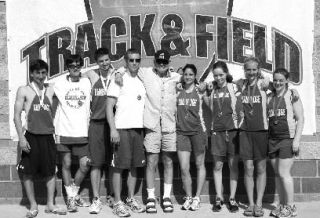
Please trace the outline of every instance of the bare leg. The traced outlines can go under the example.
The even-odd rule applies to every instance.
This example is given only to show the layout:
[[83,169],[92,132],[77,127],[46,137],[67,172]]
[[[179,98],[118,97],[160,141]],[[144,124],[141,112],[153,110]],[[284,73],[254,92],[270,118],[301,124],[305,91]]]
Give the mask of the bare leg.
[[128,193],[128,198],[132,198],[134,197],[134,193],[136,185],[137,177],[137,168],[133,167],[132,167],[129,172],[127,181]]
[[115,199],[115,203],[119,202],[121,199],[122,182],[121,181],[122,177],[121,176],[123,170],[118,168],[113,168],[113,173],[112,180],[113,188],[115,196],[114,201]]
[[279,170],[279,159],[277,158],[273,158],[275,159],[271,159],[271,163],[273,167],[275,175],[275,186],[276,184],[275,190],[276,192],[279,196],[279,203],[283,205],[284,203],[285,205],[286,200],[284,196],[283,190],[283,186],[281,180],[280,181]]
[[37,210],[38,208],[38,206],[35,199],[34,189],[34,185],[32,176],[28,175],[23,175],[23,181],[27,196],[28,199],[30,204],[30,210]]
[[228,159],[228,161],[230,172],[230,200],[231,198],[233,199],[235,198],[236,190],[237,190],[238,176],[238,156],[233,156]]
[[283,193],[285,197],[286,201],[285,204],[288,205],[292,205],[293,203],[294,188],[293,179],[291,175],[291,168],[293,163],[293,159],[292,158],[289,158],[285,159],[279,159],[279,163],[278,167],[280,177],[283,187]]
[[173,152],[163,152],[162,155],[162,159],[164,167],[164,183],[168,184],[172,184],[173,178],[173,159],[172,161],[173,156]]
[[154,188],[155,187],[154,183],[155,177],[155,171],[158,164],[159,156],[159,154],[157,153],[148,153],[147,156],[147,161],[146,176],[147,188],[150,189]]
[[85,177],[89,169],[88,165],[87,164],[87,158],[88,157],[84,156],[79,159],[79,168],[76,173],[74,180],[74,182],[76,186],[80,186],[81,183]]
[[190,152],[188,151],[177,151],[180,165],[181,173],[182,180],[184,189],[186,193],[186,196],[192,197],[192,181],[190,173]]
[[99,195],[101,180],[101,171],[100,167],[97,167],[93,166],[92,165],[90,174],[92,189],[93,193],[93,197],[98,197],[99,199],[100,193]]
[[54,198],[55,184],[56,180],[55,182],[55,174],[54,176],[48,177],[47,180],[46,184],[47,188],[47,207],[49,210],[53,210],[55,208],[54,203]]
[[206,175],[206,170],[204,162],[205,158],[205,152],[198,154],[195,156],[195,160],[197,169],[197,189],[195,197],[200,197],[203,186],[205,181]]
[[258,159],[256,168],[257,170],[257,179],[256,184],[257,198],[256,203],[258,206],[262,206],[262,200],[263,198],[266,185],[266,159],[262,159],[264,160],[259,160]]
[[213,171],[215,187],[217,197],[223,200],[223,196],[222,189],[223,189],[222,184],[222,174],[223,162],[221,161],[215,161],[215,165]]
[[249,202],[249,206],[254,206],[254,165],[253,160],[244,160],[244,178],[244,182],[246,189],[247,194]]
[[61,152],[62,160],[62,173],[63,181],[65,186],[70,186],[72,182],[71,181],[71,169],[70,171],[71,163],[71,153],[69,152],[63,152],[62,154]]

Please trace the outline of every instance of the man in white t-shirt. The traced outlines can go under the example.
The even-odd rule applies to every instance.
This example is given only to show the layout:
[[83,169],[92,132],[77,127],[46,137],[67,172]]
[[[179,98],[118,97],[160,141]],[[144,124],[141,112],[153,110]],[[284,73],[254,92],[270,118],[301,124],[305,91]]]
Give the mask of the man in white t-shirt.
[[[112,167],[114,167],[112,181],[114,192],[114,198],[113,213],[121,217],[125,217],[130,216],[127,206],[134,212],[140,213],[145,211],[144,206],[134,198],[134,193],[137,177],[137,167],[143,167],[146,163],[143,142],[143,118],[146,92],[143,84],[137,75],[140,67],[141,57],[140,52],[134,49],[129,49],[125,56],[126,68],[122,68],[123,78],[123,85],[120,86],[112,79],[109,87],[107,91],[107,118],[110,128],[111,143],[113,144],[113,157],[111,163]],[[121,200],[121,175],[124,168],[129,170],[127,186],[128,184],[128,196],[126,200],[127,207]],[[116,109],[115,115],[113,111],[114,106]]]

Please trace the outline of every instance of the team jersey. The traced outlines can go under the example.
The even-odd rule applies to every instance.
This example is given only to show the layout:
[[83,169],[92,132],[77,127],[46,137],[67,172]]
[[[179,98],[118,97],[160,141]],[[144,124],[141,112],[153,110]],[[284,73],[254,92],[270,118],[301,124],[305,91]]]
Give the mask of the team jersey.
[[271,138],[281,138],[279,139],[288,138],[294,138],[296,127],[296,122],[294,118],[294,115],[292,103],[292,92],[291,90],[287,90],[283,96],[278,97],[275,93],[271,93],[269,97],[268,98],[268,106],[267,106],[269,121],[269,134]]
[[32,102],[29,110],[26,115],[26,123],[24,127],[25,130],[34,134],[44,135],[49,134],[53,134],[54,132],[54,128],[52,116],[52,106],[50,102],[48,97],[44,94],[43,104],[40,103],[40,97],[38,96],[36,91],[31,87],[36,93],[36,94]]
[[195,87],[192,91],[192,92],[188,93],[184,90],[183,90],[178,94],[177,99],[177,128],[176,130],[178,134],[185,135],[193,135],[198,134],[203,131],[204,133],[205,129],[203,118],[202,115],[202,95],[200,95],[196,89]]
[[224,131],[229,130],[238,129],[238,127],[242,125],[243,120],[243,116],[240,116],[241,109],[241,103],[239,98],[240,94],[238,91],[237,86],[229,82],[225,87],[220,88],[216,87],[212,91],[210,99],[211,101],[210,106],[211,104],[212,118],[213,121],[212,126],[212,131]]
[[90,115],[90,102],[91,84],[88,78],[82,78],[77,82],[72,82],[68,77],[63,77],[59,80],[55,82],[54,87],[54,91],[59,101],[54,121],[55,129],[55,134],[60,136],[69,137],[88,137],[88,127]]
[[268,129],[267,112],[267,96],[266,92],[261,86],[261,80],[258,80],[256,84],[252,86],[249,86],[247,81],[246,79],[242,87],[242,94],[241,99],[243,107],[244,115],[244,120],[243,124],[240,128],[243,130],[250,131],[261,131],[266,130]]
[[99,73],[99,70],[95,70],[93,71],[99,75],[99,79],[93,84],[92,88],[91,97],[92,97],[91,104],[91,120],[106,120],[106,105],[107,93],[107,89],[110,83],[110,74],[106,80],[102,80]]

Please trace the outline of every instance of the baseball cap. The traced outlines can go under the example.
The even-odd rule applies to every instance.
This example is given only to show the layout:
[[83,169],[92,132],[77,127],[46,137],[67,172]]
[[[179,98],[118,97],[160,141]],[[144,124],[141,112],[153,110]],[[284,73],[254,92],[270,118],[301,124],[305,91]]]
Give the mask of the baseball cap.
[[170,59],[170,55],[168,51],[166,50],[160,49],[162,50],[158,50],[155,54],[154,57],[156,62],[159,64],[163,64],[167,65],[168,64]]

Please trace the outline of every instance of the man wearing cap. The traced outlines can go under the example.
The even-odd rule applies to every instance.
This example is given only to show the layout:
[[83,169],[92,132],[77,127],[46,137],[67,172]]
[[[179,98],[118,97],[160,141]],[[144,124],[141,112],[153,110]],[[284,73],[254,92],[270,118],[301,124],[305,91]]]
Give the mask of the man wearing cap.
[[[176,107],[176,85],[180,80],[180,75],[169,70],[170,56],[169,52],[165,50],[158,50],[154,56],[154,67],[144,68],[140,68],[138,75],[145,87],[147,96],[144,111],[144,126],[146,129],[146,135],[144,140],[144,144],[147,154],[147,168],[146,172],[147,190],[148,196],[146,208],[147,213],[156,213],[155,188],[154,182],[155,178],[155,171],[158,164],[160,150],[162,153],[162,160],[164,167],[164,192],[162,201],[164,212],[173,212],[173,206],[170,198],[173,178],[173,165],[172,156],[173,152],[176,152],[176,123],[175,119]],[[121,84],[121,74],[115,75]]]

